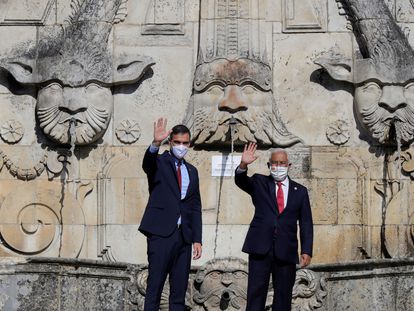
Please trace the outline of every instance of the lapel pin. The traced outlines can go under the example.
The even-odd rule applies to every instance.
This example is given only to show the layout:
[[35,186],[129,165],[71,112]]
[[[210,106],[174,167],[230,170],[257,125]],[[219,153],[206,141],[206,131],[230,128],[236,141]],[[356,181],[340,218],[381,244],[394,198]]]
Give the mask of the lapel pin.
[[297,187],[294,187],[294,190],[297,190]]

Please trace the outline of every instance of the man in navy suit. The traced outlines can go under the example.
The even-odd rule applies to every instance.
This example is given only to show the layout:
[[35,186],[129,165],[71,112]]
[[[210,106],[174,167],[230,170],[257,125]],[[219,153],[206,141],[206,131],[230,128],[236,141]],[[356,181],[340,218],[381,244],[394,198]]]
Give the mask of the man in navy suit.
[[254,174],[251,178],[247,174],[247,166],[258,158],[255,154],[256,144],[250,143],[244,147],[240,165],[236,168],[235,181],[236,185],[250,195],[255,208],[255,212],[248,231],[242,251],[249,254],[249,269],[246,311],[264,311],[268,289],[270,276],[272,275],[274,290],[274,295],[272,307],[272,311],[291,311],[292,290],[295,282],[296,270],[296,265],[299,261],[298,256],[297,228],[299,223],[301,245],[300,266],[305,267],[310,264],[312,254],[313,236],[313,223],[307,188],[295,182],[288,177],[288,169],[290,165],[286,151],[282,149],[272,149],[268,165],[271,175]]
[[[201,257],[202,248],[201,244],[202,234],[201,202],[200,198],[198,173],[196,168],[183,159],[190,144],[190,131],[185,125],[176,125],[170,131],[166,131],[167,119],[160,118],[154,124],[154,138],[152,143],[145,153],[142,166],[147,176],[150,196],[139,229],[147,237],[148,275],[144,311],[158,311],[163,288],[167,275],[169,275],[170,292],[169,301],[169,311],[185,311],[185,296],[187,288],[191,261],[191,245],[193,245],[193,260]],[[158,155],[160,144],[169,137],[170,150]]]

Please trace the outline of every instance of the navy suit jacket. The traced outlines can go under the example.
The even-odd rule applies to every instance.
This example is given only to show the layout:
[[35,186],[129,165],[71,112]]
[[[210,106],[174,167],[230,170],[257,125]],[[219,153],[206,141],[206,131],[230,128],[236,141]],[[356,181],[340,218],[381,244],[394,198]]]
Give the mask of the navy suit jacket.
[[174,159],[172,155],[167,151],[160,155],[157,153],[151,153],[148,148],[144,156],[142,168],[147,175],[150,196],[139,228],[140,231],[147,236],[152,235],[156,235],[166,237],[170,236],[176,229],[178,220],[181,214],[181,223],[183,235],[185,242],[190,244],[196,242],[201,243],[202,239],[202,229],[201,206],[199,187],[199,181],[197,169],[192,165],[187,162],[183,161],[183,165],[186,165],[188,172],[190,181],[185,198],[181,200],[181,193],[179,188]]
[[255,212],[248,231],[242,251],[251,254],[263,255],[268,253],[274,244],[275,257],[288,262],[298,263],[298,247],[297,230],[299,222],[301,247],[301,254],[307,254],[312,256],[313,238],[313,227],[312,216],[307,189],[289,178],[289,188],[287,204],[283,212],[279,215],[276,199],[276,188],[275,183],[272,177],[259,174],[255,174],[251,177],[247,177],[247,171],[235,174],[235,179],[236,185],[250,195],[255,208]]

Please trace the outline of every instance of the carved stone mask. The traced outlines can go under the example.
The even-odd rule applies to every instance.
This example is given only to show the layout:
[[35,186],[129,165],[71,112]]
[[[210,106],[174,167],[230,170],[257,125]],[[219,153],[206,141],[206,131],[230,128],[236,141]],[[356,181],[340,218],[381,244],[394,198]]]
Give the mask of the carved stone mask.
[[194,301],[203,306],[205,310],[242,310],[246,303],[247,287],[247,268],[246,263],[236,258],[229,258],[227,259],[221,259],[213,260],[200,269],[196,276],[195,281],[196,292],[194,294]]
[[199,52],[194,77],[193,91],[183,123],[187,125],[192,132],[193,143],[197,146],[218,148],[227,147],[232,144],[242,145],[249,141],[257,142],[260,147],[279,146],[290,146],[302,140],[288,131],[282,119],[272,92],[272,70],[269,64],[270,60],[267,56],[268,41],[264,25],[264,19],[261,0],[241,1],[203,0],[203,12],[200,17],[199,42]]
[[401,30],[394,20],[387,6],[383,0],[337,0],[342,6],[351,21],[363,58],[352,63],[348,60],[335,57],[330,58],[324,57],[314,61],[323,68],[336,80],[351,82],[355,88],[355,95],[354,99],[356,115],[359,121],[372,137],[381,144],[409,144],[414,138],[414,52]]
[[[58,27],[52,31],[40,36],[34,47],[29,43],[14,49],[11,56],[0,57],[0,67],[8,71],[20,83],[24,85],[34,85],[38,88],[36,113],[40,127],[49,138],[61,144],[69,144],[84,145],[94,142],[104,134],[111,118],[113,102],[111,87],[118,85],[132,84],[140,80],[148,68],[154,64],[151,58],[134,54],[122,54],[112,55],[112,49],[108,47],[109,37],[113,24],[126,17],[126,1],[118,0],[112,0],[104,3],[99,0],[86,0],[81,3],[77,1],[73,1],[71,6],[73,11],[66,25],[62,28]],[[94,20],[90,21],[92,15]]]
[[372,137],[381,144],[395,143],[408,144],[414,139],[414,83],[412,82],[414,78],[414,70],[403,77],[399,72],[399,77],[392,76],[388,73],[384,74],[375,67],[379,67],[368,60],[361,60],[352,65],[346,65],[347,61],[322,58],[314,61],[324,68],[334,79],[338,80],[347,81],[354,84],[355,90],[354,100],[356,115],[359,121]]
[[40,126],[43,129],[44,133],[54,140],[62,143],[66,143],[70,142],[69,131],[72,121],[75,128],[76,144],[81,145],[91,143],[102,135],[106,129],[110,120],[112,113],[112,94],[110,89],[95,83],[90,83],[81,87],[65,87],[58,83],[52,82],[39,90],[36,111]]
[[230,144],[232,139],[236,144],[243,144],[249,141],[256,141],[263,146],[269,146],[273,145],[288,146],[300,141],[298,137],[288,132],[281,118],[271,90],[271,70],[266,64],[242,58],[235,60],[219,59],[197,66],[194,83],[194,91],[189,104],[185,121],[193,133],[193,140],[195,144],[212,144],[217,145]]

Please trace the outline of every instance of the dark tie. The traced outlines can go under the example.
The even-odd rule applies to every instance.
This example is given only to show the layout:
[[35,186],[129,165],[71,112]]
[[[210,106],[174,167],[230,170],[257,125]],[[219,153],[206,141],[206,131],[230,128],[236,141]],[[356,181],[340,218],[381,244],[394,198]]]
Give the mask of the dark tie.
[[182,165],[181,161],[178,161],[177,168],[177,176],[179,188],[180,192],[181,190],[182,183],[181,168],[181,163]]
[[282,183],[281,182],[277,182],[278,189],[277,192],[277,196],[276,196],[279,213],[279,214],[282,213],[282,212],[284,208],[284,195],[282,187]]

